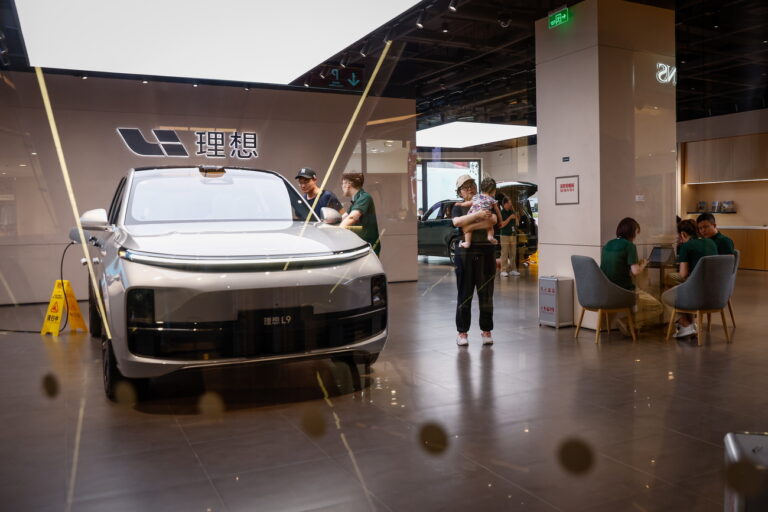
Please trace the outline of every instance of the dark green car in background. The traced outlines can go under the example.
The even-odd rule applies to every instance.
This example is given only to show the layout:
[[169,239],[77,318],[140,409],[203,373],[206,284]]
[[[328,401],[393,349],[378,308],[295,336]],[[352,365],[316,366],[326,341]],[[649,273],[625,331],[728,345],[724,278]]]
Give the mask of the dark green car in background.
[[[457,197],[443,200],[433,204],[419,220],[417,232],[418,242],[418,255],[449,257],[453,264],[457,244],[460,240],[458,229],[453,226],[452,219],[452,210],[454,205],[460,201]],[[524,213],[518,224],[518,234],[525,234],[527,237],[525,257],[529,256],[537,251],[538,233],[537,225],[534,219],[529,198],[537,192],[537,184],[525,182],[502,182],[497,185],[497,200],[502,193],[518,204],[518,209]]]

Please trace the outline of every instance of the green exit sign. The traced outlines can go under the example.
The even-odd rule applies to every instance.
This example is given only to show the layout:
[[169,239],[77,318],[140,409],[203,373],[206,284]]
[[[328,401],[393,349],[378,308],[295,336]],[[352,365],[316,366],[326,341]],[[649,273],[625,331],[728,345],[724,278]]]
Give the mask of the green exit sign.
[[563,9],[549,15],[548,28],[551,29],[560,25],[564,24],[569,21],[570,17],[568,8],[567,7]]

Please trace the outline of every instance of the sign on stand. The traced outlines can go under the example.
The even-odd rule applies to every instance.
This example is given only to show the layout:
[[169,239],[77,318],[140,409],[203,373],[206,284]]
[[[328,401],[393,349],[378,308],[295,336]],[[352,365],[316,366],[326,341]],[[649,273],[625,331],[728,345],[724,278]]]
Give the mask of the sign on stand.
[[57,280],[55,283],[40,335],[52,334],[54,336],[58,336],[60,331],[61,321],[66,310],[68,316],[68,323],[73,332],[80,328],[84,332],[88,332],[86,327],[74,292],[68,280]]

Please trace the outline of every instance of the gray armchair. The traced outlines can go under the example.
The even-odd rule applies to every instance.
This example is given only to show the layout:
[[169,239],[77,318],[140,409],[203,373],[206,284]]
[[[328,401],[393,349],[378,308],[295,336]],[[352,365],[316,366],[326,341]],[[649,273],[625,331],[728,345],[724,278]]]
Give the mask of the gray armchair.
[[662,301],[673,309],[667,332],[666,339],[670,337],[676,314],[679,313],[696,314],[698,323],[697,342],[701,346],[701,332],[703,328],[703,314],[708,314],[720,312],[727,342],[731,343],[726,324],[724,309],[727,305],[735,282],[734,264],[736,259],[733,255],[715,255],[702,257],[690,275],[685,282],[666,291],[662,296]]
[[735,282],[740,261],[740,251],[735,249],[734,253],[735,261],[734,261],[732,277],[730,285],[729,299],[727,304],[729,312],[732,322],[734,328],[736,327],[734,315],[732,306],[731,297],[733,293],[735,286]]
[[606,328],[610,329],[610,313],[627,311],[629,326],[632,334],[633,342],[637,341],[632,310],[637,299],[634,292],[623,288],[610,281],[602,271],[593,258],[584,256],[572,255],[571,260],[575,278],[578,299],[582,308],[574,338],[578,337],[585,310],[594,311],[598,313],[595,342],[599,344],[602,318],[605,314],[606,322]]

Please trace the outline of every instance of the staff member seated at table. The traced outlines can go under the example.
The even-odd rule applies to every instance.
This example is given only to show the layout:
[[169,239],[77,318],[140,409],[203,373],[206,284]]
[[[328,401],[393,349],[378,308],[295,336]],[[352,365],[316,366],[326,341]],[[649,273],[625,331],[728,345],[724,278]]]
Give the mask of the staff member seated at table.
[[703,213],[697,217],[696,221],[699,234],[702,238],[706,238],[712,240],[717,247],[717,253],[721,255],[727,255],[734,254],[734,244],[733,240],[718,231],[714,215],[710,213]]
[[[668,282],[673,285],[683,283],[693,270],[701,257],[719,254],[715,242],[708,238],[699,238],[696,223],[690,219],[679,221],[677,228],[680,245],[678,249],[678,256],[679,272],[668,274]],[[690,314],[682,314],[678,321],[678,328],[674,336],[683,337],[696,334],[696,327]]]
[[[610,281],[630,291],[636,291],[635,323],[638,329],[659,323],[663,307],[659,301],[647,292],[636,289],[631,276],[637,276],[644,270],[648,262],[644,259],[638,259],[637,248],[633,242],[640,231],[640,227],[635,219],[627,217],[621,220],[616,229],[616,238],[611,240],[603,247],[601,255],[601,269]],[[622,333],[626,336],[631,336],[624,319],[620,318],[617,323]]]

